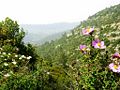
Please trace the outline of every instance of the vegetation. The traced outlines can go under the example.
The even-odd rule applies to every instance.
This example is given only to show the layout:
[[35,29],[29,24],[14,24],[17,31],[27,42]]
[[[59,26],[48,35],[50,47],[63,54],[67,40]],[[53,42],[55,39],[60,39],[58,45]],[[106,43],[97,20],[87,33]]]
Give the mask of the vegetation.
[[103,89],[104,90],[115,90],[120,89],[120,77],[119,79],[120,73],[120,40],[119,36],[120,24],[120,15],[119,17],[120,11],[120,4],[115,6],[111,7],[99,12],[94,15],[89,17],[86,21],[81,22],[81,24],[75,28],[69,33],[65,33],[60,39],[54,41],[48,42],[35,48],[31,44],[25,45],[22,40],[25,35],[23,29],[20,29],[18,24],[10,19],[6,17],[5,21],[0,22],[0,89],[5,90],[61,90],[86,90],[90,89],[94,90],[98,89],[99,90]]
[[[56,73],[56,66],[61,68],[60,71],[63,71],[69,78],[71,80],[69,85],[68,87],[66,83],[63,84],[66,86],[65,89],[69,89],[71,90],[71,87],[73,90],[84,89],[119,89],[119,73],[112,72],[109,67],[109,64],[113,62],[112,54],[113,56],[115,52],[118,52],[119,54],[120,47],[119,43],[120,39],[119,37],[120,23],[120,18],[119,16],[120,12],[119,7],[120,9],[120,5],[117,5],[99,12],[94,15],[89,17],[86,21],[80,22],[82,23],[69,33],[64,34],[62,38],[58,40],[50,42],[51,43],[46,43],[40,46],[37,50],[40,55],[44,58],[44,61],[48,62],[50,67],[52,68],[49,69],[50,75],[52,75]],[[91,47],[91,42],[97,38],[99,38],[99,40],[104,41],[106,48],[101,50],[102,49],[97,49],[92,46]],[[81,52],[80,51],[79,46],[81,45],[86,45],[90,50],[90,54],[85,54]],[[94,30],[94,31],[92,35],[83,35],[82,30],[85,28],[92,28],[93,26]],[[54,73],[50,69],[51,69],[55,68]]]

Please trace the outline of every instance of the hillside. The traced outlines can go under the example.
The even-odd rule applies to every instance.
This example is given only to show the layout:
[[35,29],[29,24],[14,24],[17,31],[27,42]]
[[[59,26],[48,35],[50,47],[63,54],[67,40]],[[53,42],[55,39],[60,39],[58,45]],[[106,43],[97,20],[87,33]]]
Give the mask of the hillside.
[[[65,73],[72,78],[73,82],[74,80],[73,87],[75,84],[75,88],[88,89],[96,89],[100,88],[105,89],[109,88],[114,89],[111,87],[109,86],[113,85],[113,87],[116,83],[114,82],[120,82],[117,80],[113,80],[113,78],[118,78],[116,74],[115,73],[111,73],[109,69],[108,70],[108,66],[111,61],[111,54],[112,56],[115,52],[119,52],[120,50],[120,36],[119,38],[120,32],[120,4],[119,4],[103,10],[90,17],[86,20],[81,22],[81,24],[79,25],[68,34],[65,33],[61,38],[61,39],[54,41],[46,43],[42,45],[37,48],[37,51],[42,58],[47,62],[50,63],[47,65],[50,65],[51,69],[49,68],[48,70],[54,78],[54,74],[59,73],[61,73],[56,70],[58,68],[64,69]],[[80,44],[85,44],[89,46],[87,47],[90,47],[91,37],[82,35],[82,32],[83,28],[91,28],[89,27],[94,27],[95,31],[92,37],[94,37],[92,39],[93,41],[97,34],[97,38],[98,36],[100,40],[104,41],[107,48],[105,50],[101,51],[97,49],[98,50],[94,50],[94,49],[92,46],[90,52],[91,58],[87,58],[90,56],[83,56],[79,49]],[[113,88],[119,88],[120,88],[118,83],[116,87]],[[90,61],[86,61],[89,59],[90,59]],[[109,77],[106,76],[110,75],[109,76]]]
[[[104,38],[104,36],[108,36],[108,39],[112,41],[110,42],[115,41],[112,39],[117,39],[119,38],[120,22],[120,15],[119,17],[120,11],[120,5],[118,5],[108,8],[106,8],[106,9],[99,12],[94,15],[89,17],[86,21],[81,22],[81,24],[79,25],[68,34],[64,34],[62,38],[51,43],[41,45],[39,48],[43,50],[40,50],[41,52],[44,51],[45,47],[47,49],[55,48],[55,46],[60,45],[61,45],[62,48],[64,48],[64,50],[67,49],[69,50],[73,48],[77,48],[81,42],[80,43],[81,39],[83,44],[85,42],[87,41],[83,39],[85,38],[81,35],[81,32],[82,28],[91,27],[93,27],[98,28],[99,32],[100,38]],[[69,46],[69,48],[68,48],[65,46]],[[52,46],[50,47],[47,46]]]

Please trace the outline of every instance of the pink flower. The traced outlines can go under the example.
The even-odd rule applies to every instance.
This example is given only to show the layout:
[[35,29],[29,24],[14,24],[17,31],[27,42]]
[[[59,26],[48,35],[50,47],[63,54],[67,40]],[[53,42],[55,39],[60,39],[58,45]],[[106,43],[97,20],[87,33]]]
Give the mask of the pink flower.
[[93,41],[92,42],[92,46],[95,48],[105,49],[107,47],[104,45],[104,41],[99,41],[101,40],[97,39]]
[[80,45],[80,50],[84,53],[86,53],[87,46],[85,45]]
[[114,53],[112,57],[115,58],[120,58],[120,55],[117,51],[115,54]]
[[119,73],[120,71],[120,65],[117,65],[113,63],[109,64],[110,71],[111,69],[114,73],[115,72]]
[[89,35],[93,33],[94,29],[95,28],[88,28],[83,30],[82,31],[83,35]]

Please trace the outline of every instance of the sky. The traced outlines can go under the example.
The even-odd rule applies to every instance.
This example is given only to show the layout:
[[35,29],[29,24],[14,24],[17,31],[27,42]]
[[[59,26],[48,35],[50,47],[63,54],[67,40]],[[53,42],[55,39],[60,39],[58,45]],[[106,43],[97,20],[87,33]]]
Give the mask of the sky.
[[120,0],[0,0],[0,21],[5,19],[5,17],[9,17],[14,20],[18,21],[19,24],[47,24],[63,22],[79,22],[86,19],[90,16],[101,10],[111,6],[116,5],[120,3]]

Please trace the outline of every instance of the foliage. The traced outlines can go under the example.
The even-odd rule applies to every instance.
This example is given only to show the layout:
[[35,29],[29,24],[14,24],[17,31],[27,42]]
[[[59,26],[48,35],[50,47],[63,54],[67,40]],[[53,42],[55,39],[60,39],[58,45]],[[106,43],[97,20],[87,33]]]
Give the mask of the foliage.
[[[22,40],[25,34],[23,30],[20,29],[18,24],[7,17],[5,20],[0,23],[0,89],[5,90],[83,90],[97,90],[95,89],[102,90],[116,90],[120,89],[120,64],[119,66],[120,58],[120,40],[119,36],[120,24],[120,18],[119,16],[120,12],[120,8],[119,10],[120,5],[117,5],[99,12],[94,15],[89,17],[86,21],[81,22],[81,24],[75,28],[69,33],[65,33],[60,39],[46,43],[37,47],[37,50],[30,44],[25,45]],[[38,53],[39,57],[36,57]]]
[[[22,28],[21,30],[19,27],[19,26],[16,21],[12,21],[11,19],[7,17],[5,20],[5,21],[0,22],[0,84],[6,83],[4,82],[9,79],[6,78],[11,77],[13,76],[11,75],[15,75],[18,73],[30,72],[28,71],[35,69],[34,65],[35,63],[36,57],[37,59],[37,53],[36,55],[34,47],[31,44],[25,45],[23,41],[22,42],[23,37],[24,39],[25,33]],[[32,66],[32,69],[31,68]]]

